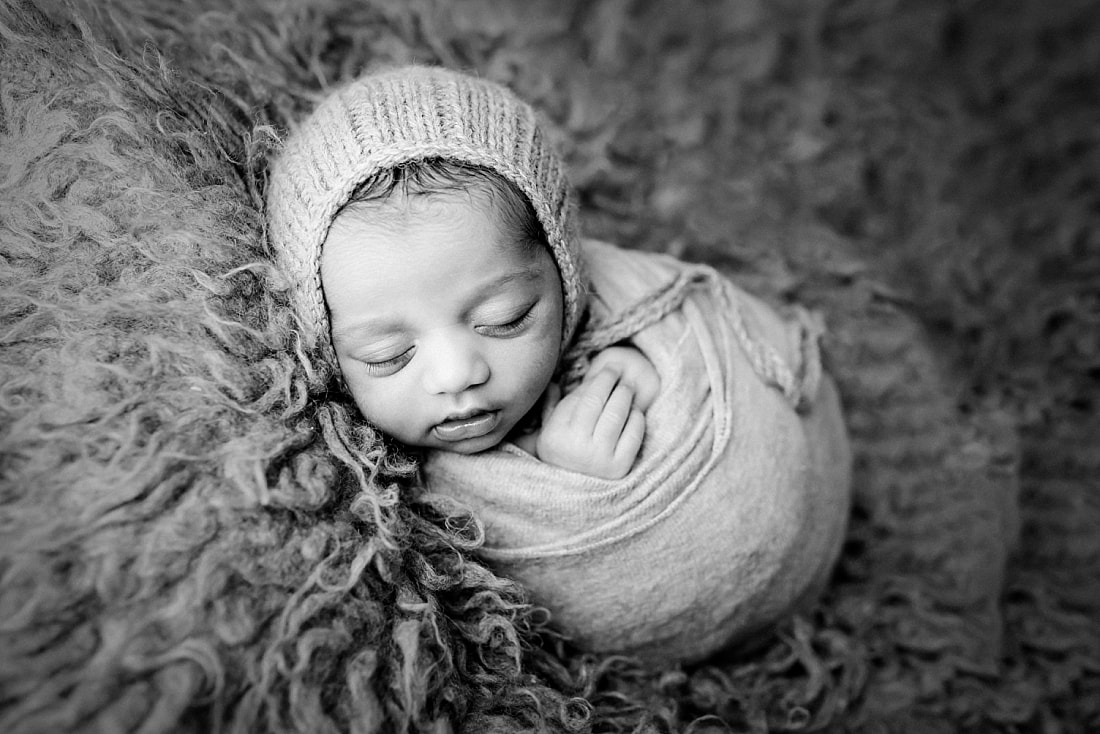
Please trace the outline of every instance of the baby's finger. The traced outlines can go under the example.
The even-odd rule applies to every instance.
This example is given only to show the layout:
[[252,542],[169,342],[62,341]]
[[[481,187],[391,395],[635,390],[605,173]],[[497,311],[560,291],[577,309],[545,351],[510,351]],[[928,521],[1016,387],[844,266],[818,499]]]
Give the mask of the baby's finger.
[[645,418],[643,412],[636,407],[631,409],[629,417],[624,427],[614,454],[614,461],[617,466],[623,467],[623,474],[629,471],[637,456],[644,438],[645,428]]
[[548,387],[544,396],[541,414],[541,422],[544,426],[548,422],[554,410],[561,401],[561,390],[557,383],[551,383]]
[[594,429],[610,396],[614,390],[619,378],[616,372],[608,370],[602,370],[589,379],[585,379],[582,383],[569,397],[575,397],[576,403],[573,418],[579,424],[590,429]]
[[634,398],[634,391],[628,384],[620,382],[614,389],[605,404],[594,430],[594,436],[597,441],[604,441],[609,447],[617,444],[631,414]]

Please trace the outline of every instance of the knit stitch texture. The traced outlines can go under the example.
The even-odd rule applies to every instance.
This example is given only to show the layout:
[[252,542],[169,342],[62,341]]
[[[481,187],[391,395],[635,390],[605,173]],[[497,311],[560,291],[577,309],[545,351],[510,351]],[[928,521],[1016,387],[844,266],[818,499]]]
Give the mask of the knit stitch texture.
[[444,69],[412,66],[367,75],[338,89],[292,132],[274,164],[267,195],[267,212],[273,249],[292,280],[308,346],[330,351],[328,320],[320,280],[320,252],[331,223],[356,187],[375,174],[411,161],[439,158],[491,168],[518,188],[531,203],[542,226],[563,282],[563,344],[570,340],[584,307],[583,273],[577,245],[575,204],[562,162],[543,134],[536,112],[501,85]]

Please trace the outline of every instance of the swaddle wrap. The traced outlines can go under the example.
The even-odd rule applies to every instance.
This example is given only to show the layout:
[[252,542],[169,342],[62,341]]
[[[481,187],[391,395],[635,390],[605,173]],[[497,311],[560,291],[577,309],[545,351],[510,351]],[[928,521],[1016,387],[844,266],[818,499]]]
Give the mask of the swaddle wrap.
[[850,458],[839,402],[831,380],[819,376],[816,351],[805,347],[816,338],[804,320],[783,321],[774,311],[705,266],[686,264],[666,256],[624,250],[589,240],[583,244],[591,281],[590,306],[595,320],[608,320],[688,274],[699,279],[670,313],[632,335],[631,342],[653,363],[661,379],[660,392],[646,414],[646,436],[639,456],[628,475],[618,480],[599,479],[546,464],[509,442],[476,456],[432,451],[423,468],[430,489],[468,503],[485,525],[486,541],[481,553],[497,570],[527,586],[535,602],[548,608],[556,625],[590,650],[630,652],[649,659],[695,661],[767,628],[818,593],[839,553],[849,506]]
[[[600,480],[547,465],[509,443],[472,457],[436,452],[424,465],[430,487],[465,501],[478,512],[486,528],[485,556],[501,572],[525,584],[565,630],[591,649],[631,651],[655,657],[693,660],[774,621],[820,585],[838,552],[848,505],[848,455],[837,400],[828,379],[815,391],[818,362],[810,349],[813,339],[797,322],[787,323],[711,269],[589,242],[580,254],[574,199],[563,162],[538,124],[537,113],[504,86],[446,69],[411,66],[366,75],[334,89],[292,132],[274,162],[266,194],[268,234],[276,260],[287,276],[304,351],[316,350],[324,362],[336,363],[321,280],[321,253],[333,219],[361,184],[384,171],[410,163],[440,159],[493,170],[529,199],[563,283],[563,343],[585,344],[599,329],[573,336],[590,295],[594,300],[588,311],[598,320],[632,327],[626,336],[654,363],[662,382],[659,395],[646,413],[646,440],[631,472],[619,481]],[[661,317],[652,322],[615,318],[640,303],[661,306],[637,314]]]

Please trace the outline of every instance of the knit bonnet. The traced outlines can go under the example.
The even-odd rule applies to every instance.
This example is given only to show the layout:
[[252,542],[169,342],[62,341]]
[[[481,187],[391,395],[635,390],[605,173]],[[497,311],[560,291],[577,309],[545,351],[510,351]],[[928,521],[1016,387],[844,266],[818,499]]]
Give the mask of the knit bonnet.
[[331,92],[306,119],[292,129],[273,163],[267,193],[268,235],[277,260],[291,280],[293,301],[303,328],[306,349],[320,347],[327,356],[332,357],[331,335],[320,275],[321,251],[333,220],[360,184],[378,173],[411,162],[437,158],[490,169],[515,186],[530,202],[545,234],[562,280],[563,310],[563,350],[570,341],[584,307],[583,270],[576,229],[575,205],[562,160],[544,135],[534,109],[502,85],[438,67],[410,66],[363,76]]

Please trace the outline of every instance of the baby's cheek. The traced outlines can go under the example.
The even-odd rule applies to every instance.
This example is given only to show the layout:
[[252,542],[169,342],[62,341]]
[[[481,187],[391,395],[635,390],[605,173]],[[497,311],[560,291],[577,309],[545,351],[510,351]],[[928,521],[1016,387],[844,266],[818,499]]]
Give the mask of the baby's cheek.
[[560,335],[555,338],[543,340],[532,368],[532,374],[538,376],[532,380],[536,399],[542,395],[551,382],[559,358],[560,344]]
[[545,392],[551,380],[556,364],[557,353],[548,353],[546,341],[540,339],[538,343],[528,343],[527,348],[503,357],[504,363],[509,365],[511,388],[511,400],[516,408],[520,408],[524,414],[535,405]]
[[378,390],[376,385],[372,385],[370,379],[354,374],[354,366],[352,369],[344,372],[344,381],[362,417],[368,421],[381,427],[388,422],[388,401],[385,392]]
[[372,415],[371,409],[372,401],[360,390],[353,389],[351,392],[353,399],[360,412],[361,416],[365,419],[372,422],[376,422],[376,416]]

